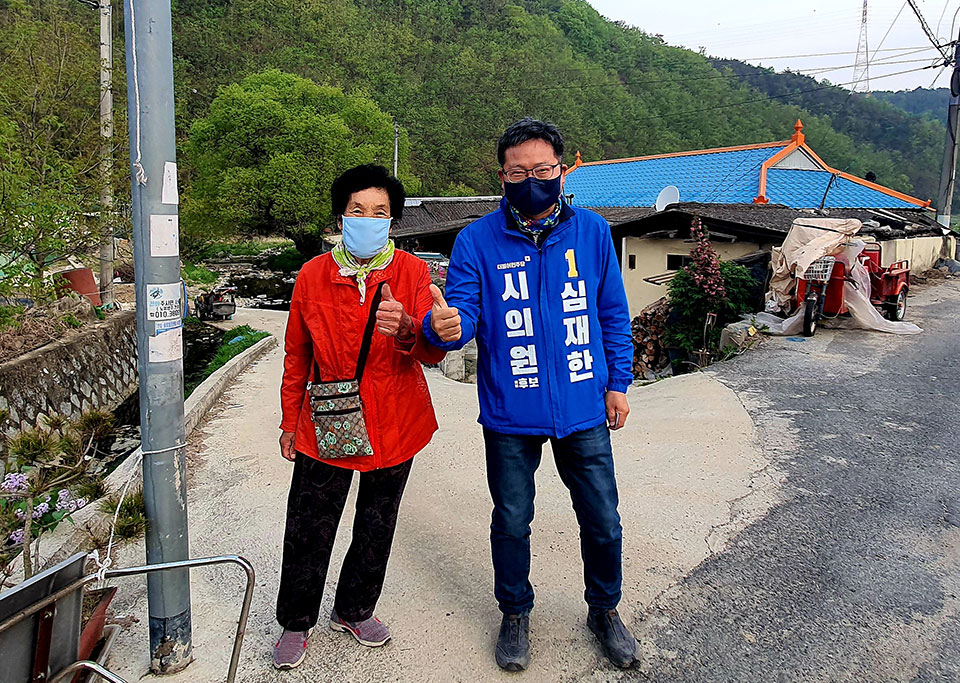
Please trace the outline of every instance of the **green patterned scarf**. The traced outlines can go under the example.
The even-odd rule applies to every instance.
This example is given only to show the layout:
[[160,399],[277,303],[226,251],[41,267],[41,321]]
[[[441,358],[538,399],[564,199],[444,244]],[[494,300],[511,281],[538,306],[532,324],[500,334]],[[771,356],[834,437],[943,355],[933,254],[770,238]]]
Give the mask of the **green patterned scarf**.
[[366,291],[365,279],[371,271],[384,269],[392,262],[395,251],[394,240],[388,240],[384,248],[365,263],[361,264],[346,248],[342,242],[336,245],[331,252],[336,263],[340,268],[340,275],[347,277],[355,276],[357,281],[360,294],[360,304],[364,304]]

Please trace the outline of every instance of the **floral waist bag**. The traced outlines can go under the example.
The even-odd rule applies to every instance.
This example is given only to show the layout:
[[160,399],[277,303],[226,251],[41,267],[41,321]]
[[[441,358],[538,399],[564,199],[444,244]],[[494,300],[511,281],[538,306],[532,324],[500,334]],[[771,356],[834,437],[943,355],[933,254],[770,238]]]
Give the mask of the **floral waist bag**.
[[382,282],[376,291],[362,339],[358,359],[355,378],[347,380],[321,381],[319,367],[314,358],[314,380],[307,385],[312,417],[315,429],[320,457],[326,459],[366,456],[372,456],[374,452],[369,440],[363,413],[363,403],[359,393],[360,383],[371,344],[377,309],[381,299]]

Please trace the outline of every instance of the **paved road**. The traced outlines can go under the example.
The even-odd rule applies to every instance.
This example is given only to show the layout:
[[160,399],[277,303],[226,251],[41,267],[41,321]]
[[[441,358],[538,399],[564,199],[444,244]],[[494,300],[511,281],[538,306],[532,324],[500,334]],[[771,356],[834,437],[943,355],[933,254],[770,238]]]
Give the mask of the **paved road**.
[[[493,599],[488,536],[491,504],[486,487],[475,385],[452,382],[432,370],[427,377],[441,427],[428,448],[418,454],[403,502],[384,593],[376,613],[390,625],[395,639],[384,648],[369,650],[320,624],[311,638],[305,665],[293,672],[276,673],[269,656],[279,631],[274,615],[284,515],[291,465],[278,455],[278,390],[282,369],[282,349],[268,352],[238,378],[205,425],[188,439],[188,489],[191,549],[194,556],[241,552],[255,564],[258,581],[238,680],[253,683],[339,681],[436,683],[519,680],[497,669],[492,653],[500,618]],[[635,416],[613,437],[625,530],[623,615],[637,624],[647,607],[777,501],[776,480],[768,476],[770,465],[755,443],[753,422],[732,391],[705,373],[664,381],[630,393]],[[617,679],[627,675],[611,669],[587,629],[576,524],[569,500],[547,450],[537,478],[537,511],[533,533],[532,579],[537,589],[537,605],[532,618],[533,662],[522,680],[548,682]],[[196,570],[192,578],[195,661],[184,673],[162,679],[167,683],[223,680],[241,584],[235,569]],[[156,680],[147,675],[146,595],[142,584],[126,582],[114,603],[116,614],[140,619],[123,632],[109,663],[128,681]],[[328,614],[353,518],[352,498],[341,523],[322,609]],[[241,310],[233,320],[281,334],[286,316],[280,312]],[[143,562],[142,542],[121,548],[116,560],[119,567]]]
[[960,284],[954,279],[914,298],[910,318],[926,329],[918,337],[897,337],[853,331],[825,332],[804,343],[774,340],[766,348],[719,367],[714,375],[736,391],[754,419],[767,455],[784,476],[783,501],[651,607],[642,633],[650,657],[644,674],[655,681],[960,681],[960,470],[957,457],[960,368]]

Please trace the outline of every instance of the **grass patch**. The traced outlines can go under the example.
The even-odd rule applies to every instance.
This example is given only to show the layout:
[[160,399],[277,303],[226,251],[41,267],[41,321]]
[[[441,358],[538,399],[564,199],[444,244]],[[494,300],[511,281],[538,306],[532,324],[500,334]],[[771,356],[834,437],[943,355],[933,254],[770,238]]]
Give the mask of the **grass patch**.
[[196,285],[213,284],[219,280],[219,275],[201,265],[196,265],[184,262],[182,270],[183,276],[186,282],[191,285]]
[[9,329],[16,330],[20,329],[22,325],[22,316],[25,311],[25,307],[13,305],[0,305],[0,332]]
[[71,313],[67,313],[62,317],[62,321],[67,325],[72,328],[76,329],[82,326],[84,324],[76,316]]
[[[117,521],[114,529],[115,537],[122,540],[131,540],[137,538],[145,533],[148,527],[148,522],[145,509],[145,499],[142,487],[128,491],[121,505],[119,492],[101,501],[98,508],[101,512],[111,515],[117,514]],[[119,514],[117,512],[118,503],[120,507]]]
[[259,240],[246,240],[215,242],[204,246],[196,253],[197,260],[220,257],[258,256],[268,250],[284,247],[288,247],[293,244],[291,240],[280,238],[271,238]]
[[266,259],[265,264],[268,269],[289,273],[299,270],[307,260],[295,247],[289,247],[278,254],[272,255]]
[[233,358],[263,339],[271,335],[267,332],[255,330],[248,325],[241,325],[226,332],[220,346],[203,373],[185,387],[185,397],[190,395],[200,383]]

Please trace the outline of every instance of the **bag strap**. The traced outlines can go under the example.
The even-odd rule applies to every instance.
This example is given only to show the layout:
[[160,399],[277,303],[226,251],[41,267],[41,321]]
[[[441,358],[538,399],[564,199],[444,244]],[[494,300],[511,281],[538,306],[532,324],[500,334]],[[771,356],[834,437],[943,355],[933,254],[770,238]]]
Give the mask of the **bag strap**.
[[[382,298],[382,286],[387,283],[385,281],[378,284],[371,305],[370,311],[361,342],[360,350],[357,363],[355,378],[359,385],[362,376],[372,340],[373,333],[376,321],[376,313]],[[315,356],[313,362],[314,378],[313,382],[320,382],[320,370]]]
[[356,379],[359,386],[364,371],[367,358],[370,348],[376,320],[377,311],[382,298],[382,288],[385,283],[385,281],[378,284],[371,306],[366,326],[362,340],[357,364]]

